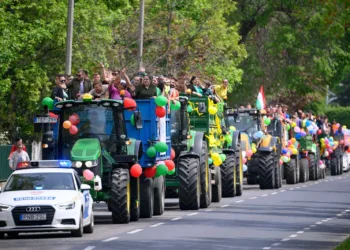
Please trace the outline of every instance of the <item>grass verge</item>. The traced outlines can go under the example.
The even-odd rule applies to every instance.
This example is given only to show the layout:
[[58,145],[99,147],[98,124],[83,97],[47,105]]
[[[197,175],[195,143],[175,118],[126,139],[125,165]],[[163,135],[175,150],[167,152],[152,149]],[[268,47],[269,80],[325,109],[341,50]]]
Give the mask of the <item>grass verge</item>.
[[332,250],[349,250],[350,248],[350,237],[348,238],[336,247]]

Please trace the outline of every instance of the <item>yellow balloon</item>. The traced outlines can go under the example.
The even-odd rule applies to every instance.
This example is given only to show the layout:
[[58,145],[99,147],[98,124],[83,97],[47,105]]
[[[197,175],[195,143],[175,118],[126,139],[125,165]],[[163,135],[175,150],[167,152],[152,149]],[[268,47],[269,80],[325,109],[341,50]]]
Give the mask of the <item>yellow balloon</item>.
[[321,138],[320,141],[323,145],[325,143],[325,139],[323,138]]
[[296,141],[295,137],[294,139],[293,137],[291,140],[292,143],[295,143]]
[[217,153],[213,153],[212,152],[211,157],[213,160],[214,161],[218,159],[221,159],[220,155]]
[[221,165],[222,163],[221,157],[220,159],[217,159],[213,161],[213,164],[217,167]]
[[217,108],[213,107],[209,107],[209,109],[208,110],[211,115],[213,115],[217,113]]
[[254,146],[252,149],[253,154],[254,153],[258,152],[257,151],[257,150]]
[[236,128],[234,126],[230,126],[229,129],[232,131],[236,131]]
[[294,155],[298,154],[298,150],[294,148],[292,150],[292,154]]
[[296,128],[296,123],[294,122],[293,121],[291,125],[293,129],[295,126]]

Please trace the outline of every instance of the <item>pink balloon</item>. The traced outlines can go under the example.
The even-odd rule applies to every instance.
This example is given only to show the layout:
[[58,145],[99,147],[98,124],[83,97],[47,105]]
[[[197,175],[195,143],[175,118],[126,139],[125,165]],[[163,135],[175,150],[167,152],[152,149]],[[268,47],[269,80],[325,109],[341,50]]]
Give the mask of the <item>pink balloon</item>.
[[254,154],[253,153],[252,150],[248,150],[247,152],[247,156],[250,157]]
[[340,144],[344,144],[344,140],[342,140],[341,139]]
[[242,160],[243,164],[246,164],[247,160],[248,159],[244,158]]
[[322,165],[323,163],[322,159],[321,161],[320,159],[319,164]]
[[294,129],[295,133],[300,133],[300,128],[299,127],[295,127]]
[[69,121],[70,121],[72,125],[76,125],[79,124],[80,121],[78,115],[74,114],[69,117]]
[[92,171],[88,170],[84,170],[83,175],[86,180],[91,181],[94,177],[94,173]]
[[279,161],[280,166],[281,165],[283,165],[283,160],[281,158]]
[[78,133],[78,128],[74,125],[72,125],[69,130],[70,134],[74,135]]
[[334,152],[332,151],[334,150],[330,149],[328,150],[329,154],[332,154]]

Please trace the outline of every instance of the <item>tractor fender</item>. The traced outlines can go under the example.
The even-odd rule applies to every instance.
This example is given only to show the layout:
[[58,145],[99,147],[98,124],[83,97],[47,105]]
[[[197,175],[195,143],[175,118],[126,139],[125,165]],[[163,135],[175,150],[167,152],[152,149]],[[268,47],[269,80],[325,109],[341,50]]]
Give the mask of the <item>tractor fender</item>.
[[236,152],[240,150],[240,147],[239,149],[238,145],[240,141],[241,133],[238,131],[234,131],[232,135],[232,141],[231,148]]
[[261,143],[260,144],[260,148],[259,146],[258,151],[267,152],[271,152],[275,150],[275,148],[278,144],[278,142],[279,138],[271,136],[272,135],[268,135],[264,138],[263,138]]
[[142,142],[140,140],[136,140],[135,143],[134,149],[134,153],[137,157],[137,161],[139,161],[143,155],[143,149]]
[[200,159],[200,155],[194,152],[190,152],[192,151],[188,152],[181,152],[177,160],[178,162],[180,158],[189,158]]
[[197,154],[199,155],[197,156],[201,155],[202,148],[203,144],[203,140],[204,134],[203,132],[195,132],[194,140],[192,148],[192,151]]

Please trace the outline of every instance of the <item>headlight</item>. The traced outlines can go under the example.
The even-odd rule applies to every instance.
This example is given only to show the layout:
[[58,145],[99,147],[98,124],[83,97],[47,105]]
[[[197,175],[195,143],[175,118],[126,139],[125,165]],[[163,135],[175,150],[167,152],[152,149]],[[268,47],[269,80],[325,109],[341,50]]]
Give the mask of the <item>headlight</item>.
[[3,211],[9,211],[7,210],[11,209],[12,206],[3,204],[0,204],[0,212]]
[[74,209],[75,207],[75,202],[66,202],[68,203],[63,203],[55,205],[60,209],[67,209],[65,210]]
[[73,162],[73,167],[80,168],[82,167],[83,163],[80,161],[75,161],[77,162]]
[[93,160],[95,161],[87,161],[85,162],[85,166],[88,168],[94,167],[98,165],[98,160]]

